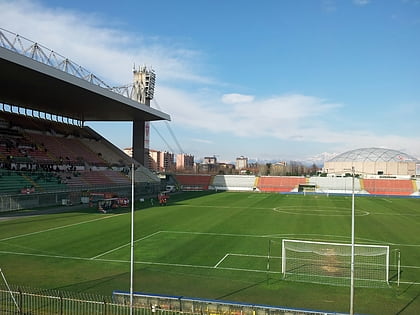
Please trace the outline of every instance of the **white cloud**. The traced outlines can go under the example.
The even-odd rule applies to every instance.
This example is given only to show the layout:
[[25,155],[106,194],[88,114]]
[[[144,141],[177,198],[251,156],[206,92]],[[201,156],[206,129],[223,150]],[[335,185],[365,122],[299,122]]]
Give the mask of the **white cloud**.
[[174,43],[168,43],[162,44],[154,38],[126,32],[111,27],[113,22],[108,19],[102,18],[96,15],[73,11],[47,8],[38,3],[24,0],[10,1],[0,0],[0,13],[1,27],[25,37],[33,41],[43,45],[68,58],[97,75],[110,85],[123,85],[132,82],[131,70],[134,64],[141,65],[145,64],[155,69],[161,81],[176,81],[183,80],[210,84],[214,83],[213,79],[200,75],[193,69],[201,56],[201,52],[179,47]]
[[207,144],[210,144],[215,143],[213,141],[205,139],[201,139],[194,138],[190,139],[195,142]]
[[[320,128],[320,122],[323,116],[342,106],[319,98],[297,94],[283,95],[256,101],[251,95],[243,97],[237,93],[232,99],[224,97],[220,100],[215,95],[212,99],[207,92],[204,96],[198,93],[194,94],[168,87],[160,86],[158,95],[159,103],[165,104],[164,110],[171,113],[173,123],[194,128],[205,129],[213,133],[223,132],[242,137],[272,137],[280,139],[301,138],[306,139],[313,134],[313,130],[306,134],[309,128]],[[239,99],[247,102],[238,103]]]
[[254,100],[254,96],[250,95],[246,95],[242,94],[233,93],[231,94],[224,94],[222,97],[222,102],[226,104],[246,103],[249,103],[253,101]]
[[335,12],[337,9],[336,1],[334,0],[323,0],[321,3],[322,9],[327,12]]
[[[285,94],[267,97],[207,90],[218,82],[198,71],[204,53],[182,47],[178,44],[120,30],[112,25],[118,23],[96,15],[73,11],[47,8],[38,3],[23,0],[11,1],[0,0],[0,15],[1,27],[40,43],[67,57],[98,75],[110,85],[126,84],[132,81],[131,72],[133,64],[153,66],[157,73],[156,97],[164,112],[170,113],[172,120],[172,127],[189,131],[188,140],[193,142],[195,147],[213,144],[199,139],[206,138],[193,134],[197,131],[224,135],[219,138],[220,144],[226,139],[231,145],[237,143],[236,139],[248,139],[266,145],[267,154],[275,154],[280,149],[272,145],[277,141],[298,144],[325,144],[319,151],[325,151],[328,147],[335,152],[339,152],[360,147],[382,146],[401,150],[420,157],[420,142],[411,135],[401,136],[376,132],[353,129],[347,124],[336,125],[333,121],[334,116],[344,115],[340,112],[346,105],[303,93]],[[197,89],[178,88],[181,81],[193,83]],[[370,1],[360,0],[353,3],[365,6]],[[121,141],[120,147],[130,146],[130,143]],[[116,138],[119,131],[112,130],[112,137]],[[128,142],[125,129],[121,138]],[[418,108],[418,103],[407,109]],[[333,0],[324,3],[335,4]]]
[[370,0],[353,0],[353,3],[356,5],[360,6],[364,6],[370,3]]
[[216,95],[211,99],[208,92],[204,95],[187,92],[161,86],[158,95],[161,104],[165,104],[165,111],[170,112],[172,116],[172,124],[193,130],[206,130],[211,134],[218,134],[228,138],[237,137],[246,138],[252,141],[275,143],[276,139],[283,141],[291,141],[297,143],[314,143],[323,144],[333,148],[335,152],[342,152],[356,148],[378,146],[397,149],[412,154],[420,154],[420,144],[417,139],[389,134],[378,134],[374,132],[360,129],[352,129],[348,126],[342,125],[337,126],[327,122],[326,117],[335,115],[345,105],[332,102],[317,97],[298,94],[289,94],[277,96],[261,100],[257,99],[246,103],[235,103],[231,104],[223,103]]

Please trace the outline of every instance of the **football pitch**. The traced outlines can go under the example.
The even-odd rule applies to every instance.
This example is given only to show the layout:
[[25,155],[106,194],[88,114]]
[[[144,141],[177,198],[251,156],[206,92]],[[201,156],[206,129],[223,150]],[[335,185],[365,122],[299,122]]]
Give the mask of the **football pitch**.
[[[342,286],[292,281],[281,277],[281,243],[284,238],[322,242],[351,243],[351,197],[330,195],[283,195],[277,194],[222,192],[214,193],[192,192],[172,195],[167,206],[152,206],[148,200],[136,204],[135,221],[135,271],[134,291],[149,293],[213,299],[348,313],[350,288],[346,285]],[[0,221],[0,267],[12,285],[111,295],[114,290],[128,291],[130,274],[130,209],[117,209],[111,213],[101,214],[90,208],[75,211],[18,218]],[[366,314],[420,314],[420,199],[376,197],[356,197],[355,210],[355,239],[357,244],[390,245],[390,283],[380,287],[355,287],[355,312]],[[401,254],[400,283],[397,287],[397,265],[396,254],[399,250]]]

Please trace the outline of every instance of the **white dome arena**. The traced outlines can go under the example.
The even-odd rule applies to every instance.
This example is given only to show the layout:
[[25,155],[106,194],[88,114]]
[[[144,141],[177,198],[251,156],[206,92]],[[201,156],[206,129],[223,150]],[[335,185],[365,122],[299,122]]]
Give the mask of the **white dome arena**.
[[396,150],[381,148],[362,148],[345,152],[333,158],[325,163],[324,168],[327,173],[334,174],[338,174],[349,173],[352,167],[354,167],[357,174],[370,175],[401,175],[412,176],[416,175],[416,164],[420,163],[417,159],[405,153]]

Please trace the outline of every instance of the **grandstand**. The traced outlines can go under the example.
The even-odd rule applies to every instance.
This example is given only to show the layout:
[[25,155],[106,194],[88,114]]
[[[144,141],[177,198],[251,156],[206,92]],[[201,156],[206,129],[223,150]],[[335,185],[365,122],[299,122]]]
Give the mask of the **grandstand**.
[[[0,87],[0,191],[1,211],[21,209],[23,203],[19,201],[22,195],[43,194],[54,194],[47,198],[32,198],[35,202],[25,205],[32,207],[59,204],[61,199],[73,198],[76,202],[84,191],[98,190],[118,192],[128,196],[131,192],[130,168],[133,163],[136,167],[136,194],[157,193],[160,188],[160,181],[157,176],[142,166],[145,158],[145,126],[147,121],[170,120],[169,115],[150,107],[150,101],[153,97],[154,81],[154,73],[144,68],[135,73],[146,74],[143,81],[119,88],[112,88],[92,73],[70,60],[45,47],[16,34],[0,28],[0,79],[3,83]],[[121,150],[85,125],[85,121],[129,121],[133,123],[133,159],[124,154]]]
[[361,184],[365,190],[370,194],[387,195],[399,195],[406,196],[413,195],[417,191],[418,191],[416,182],[415,180],[399,179],[361,179]]
[[244,191],[250,191],[255,190],[256,186],[256,176],[252,175],[217,175],[213,177],[212,185],[213,189],[218,190],[223,190]]
[[62,123],[34,118],[12,113],[0,112],[0,122],[2,127],[0,131],[0,161],[2,165],[0,185],[0,194],[7,194],[45,192],[64,190],[68,188],[97,188],[105,186],[122,185],[129,185],[130,181],[127,170],[130,165],[131,159],[121,151],[87,127],[82,128]]
[[260,191],[267,192],[298,192],[299,186],[307,183],[307,179],[303,177],[285,176],[260,176],[257,183],[257,187]]
[[[316,187],[316,192],[325,193],[352,193],[352,177],[336,177],[330,176],[332,177],[310,177],[308,182]],[[362,193],[362,189],[360,183],[360,182],[357,178],[355,181],[355,193]]]
[[[133,160],[122,151],[88,127],[81,127],[17,114],[0,111],[0,124],[5,127],[0,129],[0,161],[2,165],[2,170],[0,184],[0,194],[11,194],[20,193],[22,189],[32,187],[31,192],[41,192],[68,189],[92,189],[120,185],[130,185],[128,169]],[[138,175],[138,182],[160,183],[159,178],[137,162]]]
[[182,190],[187,191],[195,191],[208,190],[212,181],[212,176],[210,175],[192,175],[176,174],[175,178]]
[[[309,191],[315,193],[348,194],[352,193],[353,185],[353,178],[349,176],[345,177],[330,176],[326,177],[317,176],[309,177],[277,176],[260,176],[238,175],[203,175],[179,174],[174,176],[180,189],[185,191],[196,190],[248,191],[282,193],[295,193]],[[356,194],[364,194],[406,196],[419,196],[420,180],[410,179],[399,179],[391,178],[387,179],[373,178],[366,179],[356,177],[354,181],[354,189]]]

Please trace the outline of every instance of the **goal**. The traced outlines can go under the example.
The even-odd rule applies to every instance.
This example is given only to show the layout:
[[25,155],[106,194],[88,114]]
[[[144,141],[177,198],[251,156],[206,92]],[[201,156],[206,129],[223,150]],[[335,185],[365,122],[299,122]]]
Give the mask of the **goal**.
[[[337,285],[350,285],[351,269],[351,244],[307,241],[297,240],[290,240],[284,239],[282,242],[282,270],[283,278],[289,280]],[[354,253],[354,282],[355,286],[364,287],[371,287],[382,286],[388,284],[389,274],[389,246],[375,245],[367,245],[355,244]]]

